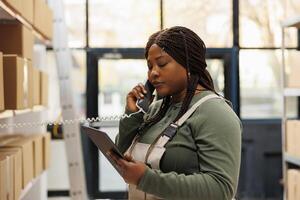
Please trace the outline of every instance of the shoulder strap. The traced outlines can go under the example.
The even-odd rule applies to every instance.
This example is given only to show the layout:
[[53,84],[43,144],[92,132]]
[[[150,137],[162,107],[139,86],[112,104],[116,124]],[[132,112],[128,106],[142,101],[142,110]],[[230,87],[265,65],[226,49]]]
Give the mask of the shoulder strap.
[[210,94],[212,95],[208,95],[202,98],[195,103],[182,117],[175,122],[175,124],[179,127],[187,120],[200,105],[206,101],[213,98],[222,98],[215,94]]
[[157,146],[164,147],[168,141],[172,139],[176,133],[177,132],[177,128],[181,126],[193,113],[199,106],[208,100],[214,98],[218,98],[222,99],[223,98],[215,94],[211,94],[204,97],[197,101],[183,116],[174,123],[171,123],[165,130],[163,134],[158,140],[156,144]]

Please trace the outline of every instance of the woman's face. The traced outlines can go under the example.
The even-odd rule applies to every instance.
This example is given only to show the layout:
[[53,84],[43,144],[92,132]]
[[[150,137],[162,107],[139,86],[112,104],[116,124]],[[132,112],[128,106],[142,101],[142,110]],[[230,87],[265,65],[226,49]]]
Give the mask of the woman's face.
[[153,44],[150,48],[148,54],[147,62],[148,66],[148,77],[149,81],[153,84],[157,91],[158,95],[163,97],[168,95],[172,96],[174,101],[179,101],[183,100],[186,92],[187,84],[187,79],[186,70],[183,66],[178,63],[168,54],[164,51],[157,45]]

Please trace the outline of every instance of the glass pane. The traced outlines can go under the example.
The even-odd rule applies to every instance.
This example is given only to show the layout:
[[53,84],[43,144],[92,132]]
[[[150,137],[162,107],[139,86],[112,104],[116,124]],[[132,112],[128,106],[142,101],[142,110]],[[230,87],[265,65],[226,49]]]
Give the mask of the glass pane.
[[[300,71],[299,65],[300,59],[300,52],[295,50],[286,50],[285,53],[285,87],[288,88],[300,88],[300,81],[299,77]],[[286,106],[287,116],[290,118],[296,118],[298,114],[297,109],[298,102],[298,98],[296,97],[287,97],[286,100]]]
[[68,34],[69,46],[72,47],[85,47],[86,43],[86,32],[85,28],[86,24],[86,17],[85,6],[86,0],[64,0],[66,25],[67,25],[68,30]]
[[99,68],[99,93],[98,100],[99,110],[98,112],[101,117],[107,116],[118,115],[123,114],[125,106],[127,93],[137,84],[140,82],[144,83],[147,78],[147,72],[148,70],[146,62],[144,59],[123,59],[119,60],[105,59],[100,59],[98,64]]
[[[280,47],[282,38],[281,27],[281,22],[289,18],[289,17],[296,16],[300,11],[300,7],[299,0],[274,0],[270,1],[250,0],[241,0],[240,3],[240,45],[243,47]],[[287,32],[286,45],[290,47],[295,47],[297,43],[296,44],[297,34],[296,29],[290,28]]]
[[79,116],[82,117],[86,115],[86,52],[83,50],[73,50],[72,53],[73,65],[74,65],[72,70],[71,73],[74,97],[74,104],[76,108],[76,110]]
[[225,83],[224,70],[224,64],[223,60],[217,59],[207,59],[207,68],[213,80],[215,89],[219,94],[224,95],[224,87]]
[[232,0],[209,0],[203,1],[185,0],[186,1],[178,0],[164,0],[164,26],[169,27],[177,25],[185,26],[191,29],[197,33],[203,40],[208,47],[232,47]]
[[[99,92],[98,99],[99,110],[98,112],[100,117],[120,115],[124,113],[125,104],[127,94],[134,86],[140,82],[144,83],[147,77],[147,72],[148,70],[145,59],[124,59],[120,60],[104,59],[100,59],[98,63],[99,69]],[[99,164],[99,189],[101,192],[108,191],[125,191],[126,185],[123,180],[116,171],[101,153],[100,155]],[[102,129],[108,133],[114,142],[115,137],[118,132],[118,127],[117,123],[115,127],[106,127]]]
[[[112,166],[102,153],[99,150],[99,191],[102,192],[108,192],[125,191],[127,186],[123,179]],[[101,130],[107,133],[114,142],[115,138],[118,132],[118,127],[107,127],[105,128],[101,128]]]
[[136,0],[89,0],[89,7],[90,47],[144,47],[149,36],[160,28],[160,19],[159,0],[144,1]]
[[281,117],[282,107],[281,82],[281,54],[280,50],[275,51],[267,50],[240,50],[240,78],[241,100],[241,116],[243,119],[248,118],[277,118]]

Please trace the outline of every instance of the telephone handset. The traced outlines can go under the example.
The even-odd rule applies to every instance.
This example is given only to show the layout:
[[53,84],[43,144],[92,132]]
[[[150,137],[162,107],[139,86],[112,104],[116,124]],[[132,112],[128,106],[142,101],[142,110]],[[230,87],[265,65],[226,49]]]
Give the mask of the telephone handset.
[[140,109],[145,113],[147,112],[153,96],[153,93],[155,89],[153,85],[151,84],[149,80],[147,80],[145,84],[145,88],[147,92],[144,97],[145,98],[137,100],[136,105],[139,109]]

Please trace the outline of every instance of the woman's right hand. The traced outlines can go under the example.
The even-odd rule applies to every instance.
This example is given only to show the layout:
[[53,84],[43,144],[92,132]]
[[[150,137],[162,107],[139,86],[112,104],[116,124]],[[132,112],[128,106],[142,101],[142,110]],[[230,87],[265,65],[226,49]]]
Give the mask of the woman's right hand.
[[126,100],[127,100],[126,105],[126,109],[132,112],[136,112],[138,111],[138,107],[136,105],[136,101],[139,99],[143,99],[145,94],[147,93],[147,92],[143,84],[141,83],[140,83],[134,87],[127,95]]

